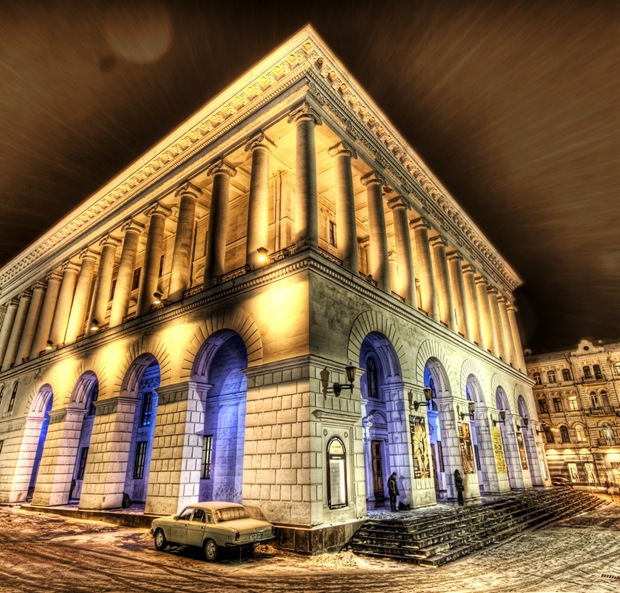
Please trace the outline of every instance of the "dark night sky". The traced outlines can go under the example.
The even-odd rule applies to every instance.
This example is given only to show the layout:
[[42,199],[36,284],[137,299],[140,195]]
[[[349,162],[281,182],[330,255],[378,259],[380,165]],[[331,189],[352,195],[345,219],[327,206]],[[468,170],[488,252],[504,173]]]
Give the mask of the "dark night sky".
[[523,324],[525,345],[536,350],[571,347],[582,337],[620,340],[620,2],[575,1],[467,2],[463,0],[355,2],[209,2],[205,1],[35,2],[8,1],[0,4],[0,263],[6,263],[77,205],[264,56],[307,23],[311,24],[524,280],[517,294]]

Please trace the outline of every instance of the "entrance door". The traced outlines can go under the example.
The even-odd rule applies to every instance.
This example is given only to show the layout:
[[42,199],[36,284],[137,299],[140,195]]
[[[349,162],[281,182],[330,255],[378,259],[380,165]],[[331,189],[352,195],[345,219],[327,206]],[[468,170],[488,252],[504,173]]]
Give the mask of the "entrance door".
[[372,468],[373,476],[373,486],[375,502],[381,504],[384,502],[385,498],[384,490],[383,467],[382,454],[383,442],[380,440],[372,440],[371,445]]

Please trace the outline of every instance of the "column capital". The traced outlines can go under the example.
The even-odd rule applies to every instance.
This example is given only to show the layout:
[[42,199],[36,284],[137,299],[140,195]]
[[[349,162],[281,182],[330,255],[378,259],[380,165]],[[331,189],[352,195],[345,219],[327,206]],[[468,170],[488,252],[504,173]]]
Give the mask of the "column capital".
[[146,216],[151,217],[155,215],[159,215],[165,217],[171,216],[172,211],[157,201],[149,206],[145,212]]
[[509,313],[510,312],[514,312],[518,311],[518,310],[515,304],[510,300],[506,299],[506,307]]
[[11,300],[10,299],[9,306],[15,305],[13,306],[18,306],[19,304],[20,298],[19,296],[15,296]]
[[473,265],[466,261],[463,265],[463,273],[466,274],[470,274],[475,275],[476,271],[476,270]]
[[360,182],[361,180],[362,185],[367,186],[372,184],[376,184],[385,185],[385,180],[377,171],[373,170],[368,173],[360,177]]
[[488,285],[487,288],[488,292],[495,295],[496,296],[499,294],[497,288],[491,285]]
[[475,275],[475,283],[478,285],[484,285],[488,287],[487,282],[485,277],[479,274],[477,275]]
[[80,266],[74,263],[69,260],[68,260],[64,262],[61,266],[63,273],[68,272],[73,272],[78,273],[80,268],[78,267]]
[[99,245],[103,247],[104,246],[109,245],[115,247],[117,247],[120,243],[120,241],[114,237],[108,234],[102,237],[99,242]]
[[290,112],[288,119],[288,123],[294,122],[297,123],[301,121],[307,121],[311,120],[314,121],[315,125],[322,125],[322,119],[318,112],[317,112],[305,101],[301,106],[294,109]]
[[36,282],[33,287],[33,291],[36,290],[45,290],[47,285],[47,284],[46,280],[40,280]]
[[44,280],[48,282],[52,281],[61,282],[62,278],[62,272],[58,270],[54,270],[54,271],[47,275]]
[[96,260],[99,255],[99,253],[91,249],[91,247],[87,247],[80,252],[79,256],[81,260],[87,259]]
[[232,165],[222,158],[214,162],[207,170],[207,175],[212,176],[216,175],[217,173],[221,173],[226,174],[230,177],[234,177],[236,174],[236,169]]
[[265,135],[263,131],[261,131],[249,139],[245,147],[246,152],[261,148],[271,152],[271,148],[275,148],[275,144]]
[[21,297],[30,298],[32,298],[33,292],[33,288],[31,287],[29,287],[22,292]]
[[423,228],[427,229],[427,230],[431,228],[431,226],[427,220],[423,217],[419,217],[414,219],[410,221],[410,228],[411,228],[415,231]]
[[391,199],[386,203],[391,210],[404,209],[406,212],[410,207],[409,203],[407,202],[405,198],[399,195],[397,195]]
[[335,145],[329,148],[328,151],[329,156],[334,157],[342,155],[348,156],[353,158],[357,158],[357,153],[347,142],[341,141]]
[[429,238],[429,244],[433,246],[434,247],[443,247],[445,248],[448,244],[447,240],[442,236],[440,235],[436,235],[436,236]]
[[447,259],[450,261],[459,259],[457,260],[463,261],[463,255],[457,250],[453,248],[451,248],[447,253]]
[[193,184],[188,180],[187,180],[176,189],[175,193],[175,197],[190,197],[196,199],[202,194],[202,189]]
[[135,232],[140,233],[145,229],[144,225],[132,219],[131,219],[123,223],[121,227],[121,231],[126,233],[131,232]]

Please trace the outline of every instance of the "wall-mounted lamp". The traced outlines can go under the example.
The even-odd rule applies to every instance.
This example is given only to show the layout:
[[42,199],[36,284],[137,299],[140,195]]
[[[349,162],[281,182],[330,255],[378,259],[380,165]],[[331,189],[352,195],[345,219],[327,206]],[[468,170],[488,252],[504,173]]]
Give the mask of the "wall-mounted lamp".
[[337,397],[338,397],[343,389],[352,391],[354,386],[353,383],[356,376],[357,368],[351,364],[345,367],[347,379],[349,384],[342,384],[335,382],[332,387],[328,387],[329,381],[329,372],[325,368],[321,374],[321,378],[323,385],[323,394],[332,393]]
[[542,430],[535,429],[535,430],[537,434],[541,434],[545,432],[548,427],[549,426],[544,423],[541,424]]
[[257,257],[257,261],[262,264],[268,263],[269,259],[268,251],[265,247],[261,247],[257,249],[258,256]]
[[96,319],[92,319],[91,323],[90,328],[91,331],[95,332],[100,330],[100,324],[98,320]]
[[152,304],[154,305],[158,305],[162,304],[162,299],[163,295],[161,292],[157,291],[153,293],[153,299]]
[[470,401],[468,403],[468,412],[460,412],[460,409],[457,405],[457,409],[462,421],[465,417],[469,416],[469,418],[474,419],[475,403],[476,402]]
[[506,412],[505,410],[500,410],[499,413],[499,419],[497,420],[493,419],[492,421],[494,427],[499,423],[505,424]]
[[424,406],[429,406],[432,399],[432,389],[430,388],[424,388],[424,392],[425,400],[424,402],[417,402],[419,401],[414,402],[414,410],[416,410],[417,411],[419,407]]
[[528,427],[529,421],[528,417],[522,417],[523,425],[520,425],[516,424],[515,427],[517,431],[520,431],[522,429],[527,429]]
[[46,343],[46,347],[45,349],[46,351],[50,351],[53,349],[54,345],[52,341],[50,340],[49,339]]

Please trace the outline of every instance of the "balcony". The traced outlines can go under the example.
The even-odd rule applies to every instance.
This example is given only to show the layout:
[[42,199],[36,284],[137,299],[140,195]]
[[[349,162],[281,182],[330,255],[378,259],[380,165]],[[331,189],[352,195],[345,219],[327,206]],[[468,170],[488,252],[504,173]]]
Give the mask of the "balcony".
[[611,440],[608,440],[604,438],[599,437],[597,440],[598,446],[602,446],[609,447],[614,446],[616,445],[616,441],[615,439]]
[[591,415],[620,415],[620,408],[616,408],[612,406],[599,406],[597,407],[591,407],[586,409],[584,413]]

